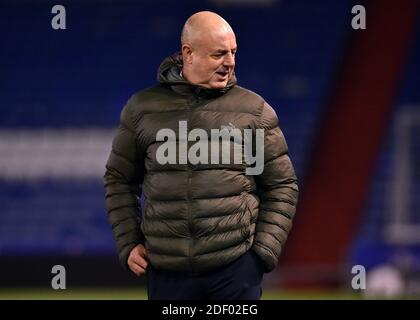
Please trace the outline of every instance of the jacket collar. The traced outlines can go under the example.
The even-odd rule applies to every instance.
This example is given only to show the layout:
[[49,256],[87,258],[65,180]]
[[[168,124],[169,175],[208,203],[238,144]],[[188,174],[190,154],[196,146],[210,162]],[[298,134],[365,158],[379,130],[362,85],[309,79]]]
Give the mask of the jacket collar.
[[192,84],[182,77],[182,66],[183,68],[182,56],[180,52],[178,52],[163,60],[163,61],[159,67],[157,79],[161,84],[166,86],[170,86],[172,90],[181,94],[188,95],[194,94],[195,95],[210,98],[220,96],[224,94],[237,84],[237,80],[235,74],[233,74],[226,87],[222,89],[210,89],[206,88],[196,85]]

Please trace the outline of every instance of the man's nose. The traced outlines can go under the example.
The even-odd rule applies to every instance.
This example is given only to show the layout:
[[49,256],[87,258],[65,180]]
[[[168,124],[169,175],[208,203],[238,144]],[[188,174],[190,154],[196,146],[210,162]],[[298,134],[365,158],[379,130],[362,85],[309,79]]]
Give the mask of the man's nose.
[[224,66],[227,67],[232,67],[230,68],[234,67],[235,63],[235,58],[234,54],[230,53],[228,53],[225,57],[224,62]]

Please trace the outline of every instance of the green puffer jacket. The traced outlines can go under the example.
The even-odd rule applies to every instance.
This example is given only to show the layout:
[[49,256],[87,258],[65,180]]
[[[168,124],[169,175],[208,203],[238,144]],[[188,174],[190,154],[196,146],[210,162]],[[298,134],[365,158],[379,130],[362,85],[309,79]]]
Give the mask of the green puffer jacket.
[[[236,77],[232,78],[224,90],[211,90],[189,84],[181,77],[182,60],[180,54],[166,58],[159,68],[158,79],[160,84],[133,95],[122,110],[120,125],[113,142],[112,151],[106,165],[104,180],[108,213],[121,263],[126,267],[129,253],[133,247],[140,243],[145,244],[150,262],[154,267],[199,274],[233,261],[250,249],[254,250],[261,259],[267,273],[275,268],[281,251],[292,225],[298,194],[297,180],[287,150],[287,146],[274,111],[259,95],[236,85]],[[156,151],[163,142],[157,141],[156,134],[162,128],[172,129],[178,135],[180,121],[187,121],[189,130],[196,128],[204,129],[210,137],[210,130],[229,125],[241,129],[264,129],[264,172],[258,176],[245,174],[246,163],[216,164],[160,164],[156,159]],[[142,190],[144,195],[144,209],[142,215],[139,200]]]

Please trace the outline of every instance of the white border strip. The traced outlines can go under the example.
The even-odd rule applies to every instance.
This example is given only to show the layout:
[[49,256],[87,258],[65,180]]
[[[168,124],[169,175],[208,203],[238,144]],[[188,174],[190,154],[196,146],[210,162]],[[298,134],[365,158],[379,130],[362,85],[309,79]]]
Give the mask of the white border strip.
[[96,128],[83,129],[79,128],[65,128],[67,129],[13,130],[0,130],[0,179],[9,180],[18,180],[52,178],[102,178],[105,171],[105,164],[111,150],[112,140],[115,130]]

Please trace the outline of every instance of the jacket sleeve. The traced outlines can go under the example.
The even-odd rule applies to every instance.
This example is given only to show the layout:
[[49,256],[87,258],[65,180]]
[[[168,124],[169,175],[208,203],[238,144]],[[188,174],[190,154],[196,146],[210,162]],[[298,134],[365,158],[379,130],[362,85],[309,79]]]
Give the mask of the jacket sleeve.
[[281,252],[292,226],[292,220],[295,213],[298,197],[298,191],[297,180],[292,163],[288,155],[288,148],[283,134],[278,125],[278,119],[274,110],[265,101],[259,123],[259,128],[264,130],[264,169],[262,173],[255,177],[260,197],[260,204],[254,241],[253,249],[260,257],[264,264],[266,273],[272,271],[276,266]]
[[141,194],[140,184],[142,183],[144,172],[144,159],[137,142],[134,126],[130,109],[130,100],[122,111],[118,130],[113,140],[112,149],[106,165],[106,171],[104,177],[105,196],[109,222],[112,228],[113,236],[116,241],[117,250],[119,257],[119,261],[124,268],[128,268],[127,262],[130,251],[137,245],[144,242],[144,237],[141,232],[140,226],[141,220],[141,212],[139,198]]

